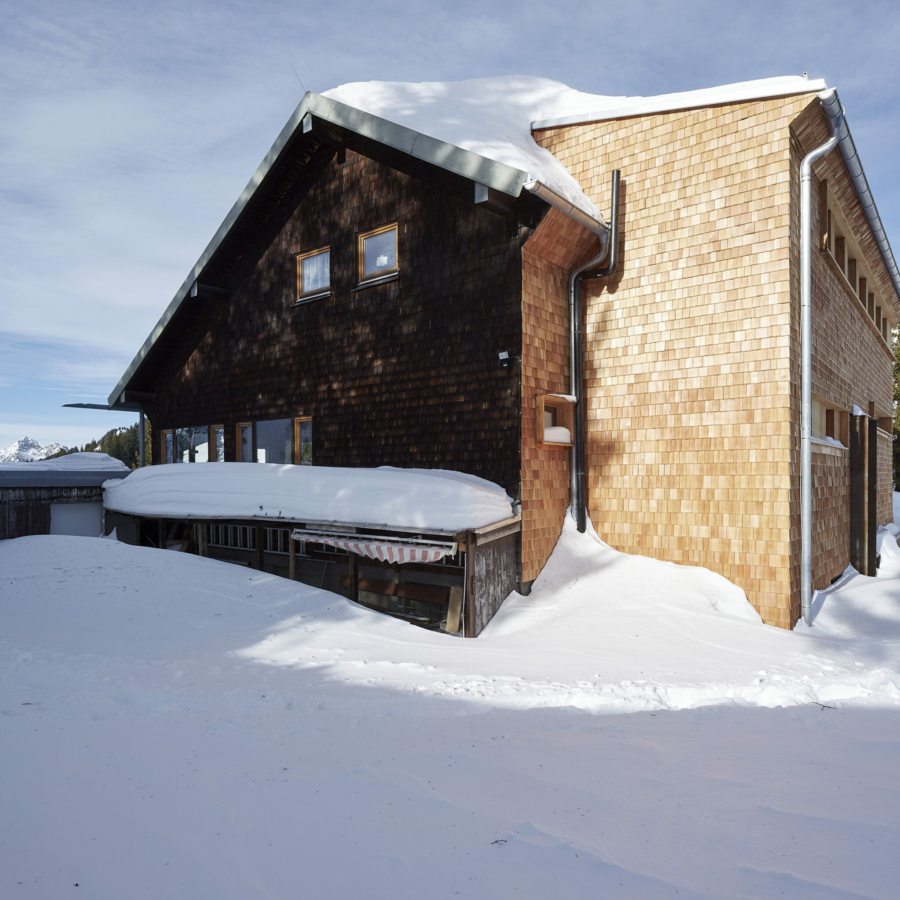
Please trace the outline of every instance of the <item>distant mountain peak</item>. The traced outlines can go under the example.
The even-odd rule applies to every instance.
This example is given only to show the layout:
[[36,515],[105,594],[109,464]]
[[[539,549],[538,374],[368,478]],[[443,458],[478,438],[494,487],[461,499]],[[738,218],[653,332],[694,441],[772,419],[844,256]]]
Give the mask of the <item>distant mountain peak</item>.
[[0,449],[0,463],[17,462],[31,462],[46,459],[67,448],[55,442],[43,446],[37,441],[28,437],[24,437],[8,447]]

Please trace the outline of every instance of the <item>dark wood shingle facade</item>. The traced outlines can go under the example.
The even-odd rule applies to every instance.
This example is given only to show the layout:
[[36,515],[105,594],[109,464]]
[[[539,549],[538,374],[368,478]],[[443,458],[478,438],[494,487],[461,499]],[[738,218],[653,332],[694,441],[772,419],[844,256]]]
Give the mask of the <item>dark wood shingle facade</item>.
[[[313,464],[329,466],[414,466],[465,471],[501,484],[517,500],[520,495],[521,248],[543,211],[535,201],[507,217],[474,205],[471,181],[432,168],[411,175],[352,150],[334,150],[297,189],[287,193],[263,230],[265,238],[237,248],[220,285],[229,291],[229,299],[206,301],[202,323],[191,332],[195,338],[170,351],[144,388],[156,395],[144,405],[158,434],[163,429],[223,424],[226,460],[237,460],[236,427],[239,422],[298,416],[313,417]],[[368,286],[359,285],[357,235],[390,223],[397,223],[398,274],[394,280]],[[332,295],[296,305],[296,254],[323,247],[330,249]]]

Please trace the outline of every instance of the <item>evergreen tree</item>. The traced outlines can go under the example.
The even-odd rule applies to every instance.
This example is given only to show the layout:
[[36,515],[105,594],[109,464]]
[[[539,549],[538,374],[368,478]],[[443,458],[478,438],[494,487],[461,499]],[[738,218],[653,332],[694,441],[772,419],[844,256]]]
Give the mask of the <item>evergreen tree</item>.
[[[82,447],[82,452],[92,452],[99,451],[121,461],[131,468],[138,468],[139,462],[139,427],[137,423],[127,428],[115,428],[110,430],[98,440],[90,441]],[[151,460],[152,432],[149,420],[145,420],[145,465],[150,465]]]

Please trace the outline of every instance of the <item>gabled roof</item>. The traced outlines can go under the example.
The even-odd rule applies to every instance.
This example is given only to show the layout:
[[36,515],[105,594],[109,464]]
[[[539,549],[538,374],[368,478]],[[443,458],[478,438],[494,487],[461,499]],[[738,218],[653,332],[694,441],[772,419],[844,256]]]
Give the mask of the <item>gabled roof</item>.
[[[174,318],[179,317],[187,327],[204,313],[204,295],[217,290],[215,279],[205,279],[217,258],[238,240],[252,233],[254,222],[267,216],[298,176],[297,165],[312,161],[325,145],[333,152],[335,139],[340,141],[342,132],[347,132],[418,161],[456,174],[515,198],[530,179],[530,172],[452,144],[325,96],[307,92],[144,343],[108,398],[110,407],[123,408],[120,399],[135,377],[148,363],[152,352]],[[289,155],[293,157],[295,164],[290,172],[282,171]]]

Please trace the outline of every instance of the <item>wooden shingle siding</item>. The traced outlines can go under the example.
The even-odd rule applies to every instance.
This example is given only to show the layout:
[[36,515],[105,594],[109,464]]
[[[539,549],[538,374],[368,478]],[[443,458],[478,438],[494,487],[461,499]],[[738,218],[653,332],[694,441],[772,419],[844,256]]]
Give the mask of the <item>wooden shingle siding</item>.
[[547,561],[560,535],[565,514],[570,501],[570,449],[539,443],[533,411],[536,396],[548,393],[570,394],[568,280],[570,270],[599,253],[599,239],[554,209],[547,214],[523,249],[522,296],[523,349],[522,356],[522,582],[529,582],[535,579]]
[[50,533],[51,525],[51,504],[64,503],[86,503],[103,501],[103,490],[101,486],[81,487],[42,487],[0,488],[0,540],[10,539],[32,535],[45,535]]
[[[813,93],[541,130],[534,136],[572,171],[593,201],[603,208],[612,168],[622,170],[620,268],[614,278],[585,284],[585,388],[587,396],[587,496],[590,515],[600,535],[617,550],[711,568],[743,588],[766,622],[790,628],[799,617],[799,155],[824,142],[829,130]],[[814,305],[813,391],[844,409],[871,402],[890,410],[890,355],[826,269],[827,261],[813,254]],[[814,586],[822,588],[847,561],[841,514],[846,477],[817,454],[820,475],[831,485],[814,515],[814,531],[821,539]],[[815,171],[828,180],[863,248],[872,287],[896,306],[887,275],[837,150]],[[879,492],[879,515],[886,515],[889,494]],[[820,233],[814,204],[813,234]]]
[[[343,164],[333,157],[306,191],[288,197],[294,207],[256,259],[246,258],[231,289],[231,302],[210,310],[206,335],[156,379],[156,403],[148,411],[156,429],[207,423],[225,423],[225,460],[236,460],[236,422],[301,415],[313,417],[313,464],[329,466],[413,466],[459,470],[482,476],[503,486],[516,499],[519,493],[519,361],[521,353],[521,245],[529,233],[517,223],[474,206],[472,183],[441,172],[422,180],[348,150]],[[385,284],[357,289],[357,233],[394,222],[398,223],[399,279]],[[294,253],[330,246],[333,296],[292,307],[296,286]],[[502,367],[497,354],[507,351],[510,365]]]

